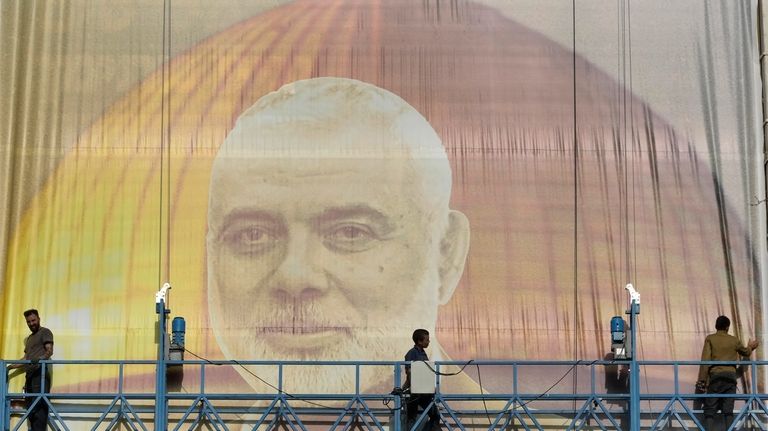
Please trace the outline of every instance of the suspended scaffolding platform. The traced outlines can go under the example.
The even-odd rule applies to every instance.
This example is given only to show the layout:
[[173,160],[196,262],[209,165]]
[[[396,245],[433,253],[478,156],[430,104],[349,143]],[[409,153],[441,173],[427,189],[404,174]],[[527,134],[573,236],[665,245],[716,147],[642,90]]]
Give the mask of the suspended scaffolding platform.
[[[415,396],[399,390],[404,380],[406,362],[302,361],[199,361],[41,361],[42,368],[57,371],[71,372],[81,367],[91,370],[110,369],[115,378],[89,386],[53,387],[50,393],[23,393],[14,388],[24,376],[0,380],[0,421],[8,431],[25,430],[28,411],[40,402],[49,406],[49,425],[54,431],[130,429],[134,431],[167,430],[180,431],[206,429],[225,431],[287,429],[294,430],[422,430],[427,421],[430,408],[439,417],[441,430],[630,430],[631,389],[627,377],[630,361],[500,361],[438,362],[429,365],[435,375],[435,393],[426,409],[420,409],[411,421],[407,420],[406,410]],[[711,395],[695,393],[694,382],[700,364],[711,365],[715,362],[681,361],[636,361],[642,374],[638,390],[640,429],[704,429],[700,404]],[[741,362],[741,367],[747,366],[739,393],[727,396],[735,399],[733,429],[768,429],[768,395],[758,392],[757,375],[766,371],[767,361]],[[289,380],[295,372],[308,367],[329,374],[350,375],[348,390],[330,393]],[[165,366],[174,380],[183,374],[183,383],[177,390],[157,391],[152,370]],[[366,378],[387,370],[389,379],[372,388]],[[457,390],[452,383],[456,379],[477,383],[473,387]],[[222,384],[223,376],[239,376],[242,384]],[[0,361],[3,367],[29,361]],[[158,403],[165,407],[163,416],[156,416]],[[132,369],[146,370],[137,374]]]

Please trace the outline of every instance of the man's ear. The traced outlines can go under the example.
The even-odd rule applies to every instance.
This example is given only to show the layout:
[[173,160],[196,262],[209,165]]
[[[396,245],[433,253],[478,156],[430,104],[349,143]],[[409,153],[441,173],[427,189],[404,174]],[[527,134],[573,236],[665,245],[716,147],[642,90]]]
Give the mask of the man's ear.
[[466,216],[462,213],[455,210],[451,210],[448,215],[448,224],[440,245],[440,258],[439,275],[440,279],[439,302],[442,305],[447,303],[450,299],[463,273],[469,248],[470,236],[469,222]]

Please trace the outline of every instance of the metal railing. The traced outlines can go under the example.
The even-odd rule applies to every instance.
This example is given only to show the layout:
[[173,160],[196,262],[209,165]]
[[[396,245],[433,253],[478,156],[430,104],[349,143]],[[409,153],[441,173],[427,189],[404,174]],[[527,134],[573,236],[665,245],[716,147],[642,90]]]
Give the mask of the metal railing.
[[[167,392],[157,391],[153,376],[157,361],[40,361],[43,379],[47,378],[46,370],[69,373],[83,367],[107,369],[108,377],[96,376],[90,384],[54,386],[50,393],[26,393],[10,390],[7,372],[0,382],[0,421],[4,430],[19,431],[36,405],[48,406],[50,427],[56,431],[129,429],[133,431],[165,430],[181,431],[205,428],[219,431],[272,429],[278,427],[295,431],[311,429],[419,430],[427,423],[430,410],[439,417],[442,430],[551,429],[629,430],[631,392],[626,372],[630,361],[459,361],[435,363],[436,391],[429,406],[408,420],[405,412],[412,397],[395,389],[403,385],[405,362],[364,361],[199,361],[165,361],[171,381],[183,374],[183,385]],[[768,429],[768,395],[758,392],[757,377],[768,365],[766,361],[739,362],[748,367],[738,393],[731,395],[695,394],[694,385],[699,366],[727,363],[690,361],[639,361],[639,381],[640,429],[703,429],[700,403],[706,398],[723,397],[735,400],[734,420],[730,429]],[[331,392],[319,376],[340,376]],[[30,361],[0,361],[0,365],[26,364]],[[158,402],[165,406],[163,417],[156,417]],[[143,368],[144,372],[126,371],[130,368]]]

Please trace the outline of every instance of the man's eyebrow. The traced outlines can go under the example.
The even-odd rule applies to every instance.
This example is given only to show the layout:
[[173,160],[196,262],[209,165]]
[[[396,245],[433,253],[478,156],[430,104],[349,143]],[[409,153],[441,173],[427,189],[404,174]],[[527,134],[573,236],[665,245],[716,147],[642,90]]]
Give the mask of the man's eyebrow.
[[367,218],[374,222],[382,225],[386,227],[391,227],[390,218],[382,212],[366,204],[356,204],[345,206],[333,207],[325,209],[321,213],[314,217],[314,220],[318,222],[324,222],[341,219],[358,218]]
[[236,208],[226,213],[223,219],[221,226],[224,227],[239,221],[259,219],[278,224],[278,223],[282,223],[283,219],[275,213],[270,211],[254,208],[244,207],[246,208]]

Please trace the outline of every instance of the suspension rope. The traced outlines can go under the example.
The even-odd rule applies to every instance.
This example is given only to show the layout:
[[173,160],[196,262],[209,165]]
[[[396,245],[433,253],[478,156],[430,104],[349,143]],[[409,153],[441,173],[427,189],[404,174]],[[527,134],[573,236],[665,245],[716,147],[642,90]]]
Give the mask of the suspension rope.
[[159,186],[158,241],[158,264],[157,287],[170,280],[170,244],[171,234],[170,230],[171,218],[170,207],[171,203],[170,154],[170,119],[171,91],[169,90],[171,78],[171,0],[164,0],[163,7],[162,42],[162,55],[163,63],[161,79],[160,161]]
[[[573,238],[574,244],[573,269],[574,273],[573,278],[574,312],[573,314],[575,335],[574,350],[574,360],[578,360],[579,352],[579,314],[578,275],[578,233],[579,229],[578,222],[578,185],[579,153],[577,123],[577,95],[576,84],[577,84],[576,73],[576,0],[572,0],[572,44],[573,92],[572,96],[573,98],[573,213],[574,221]],[[574,389],[578,386],[578,370],[574,369],[572,381]],[[576,407],[576,399],[573,402],[574,410]]]
[[166,162],[166,200],[165,204],[166,212],[166,222],[165,273],[166,281],[170,282],[171,256],[171,150],[171,103],[172,91],[170,91],[172,70],[171,66],[172,16],[172,0],[165,0],[167,7],[167,32],[163,32],[167,35],[167,44],[164,42],[164,52],[167,74],[167,88],[165,89],[167,93],[167,101],[165,114],[166,118],[165,127],[165,144],[164,146]]
[[[627,282],[637,283],[637,229],[636,216],[637,212],[636,171],[634,162],[636,131],[635,125],[632,59],[631,4],[631,0],[621,0],[621,17],[620,21],[622,45],[621,44],[622,68],[621,78],[623,101],[622,109],[624,138],[622,147],[623,181],[622,189],[623,211],[622,219],[623,227],[621,234],[623,234],[622,249],[624,256],[624,271]],[[644,352],[643,344],[637,328],[633,328],[637,335],[636,340],[638,344],[635,349],[635,354]],[[648,374],[644,372],[643,378],[647,393],[649,390]],[[651,408],[650,399],[647,407]],[[646,366],[642,366],[645,371]]]

